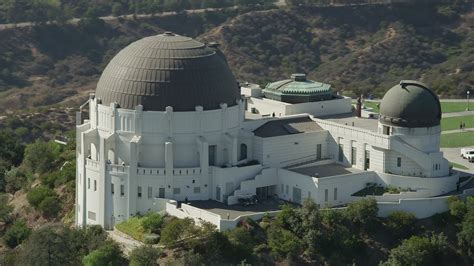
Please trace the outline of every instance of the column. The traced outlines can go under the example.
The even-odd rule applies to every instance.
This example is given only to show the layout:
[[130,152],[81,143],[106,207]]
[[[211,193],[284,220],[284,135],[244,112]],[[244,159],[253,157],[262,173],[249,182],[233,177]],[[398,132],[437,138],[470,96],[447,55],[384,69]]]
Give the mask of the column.
[[105,154],[106,153],[105,148],[105,139],[101,137],[99,137],[99,156],[98,160],[99,166],[99,174],[98,187],[97,189],[99,197],[99,204],[97,216],[97,223],[103,226],[106,226],[105,221],[105,212],[106,196],[105,187],[107,175],[106,173]]
[[166,183],[165,182],[166,186],[165,190],[167,192],[165,193],[167,198],[172,198],[173,192],[173,176],[174,160],[173,147],[173,143],[169,141],[165,142],[165,155]]

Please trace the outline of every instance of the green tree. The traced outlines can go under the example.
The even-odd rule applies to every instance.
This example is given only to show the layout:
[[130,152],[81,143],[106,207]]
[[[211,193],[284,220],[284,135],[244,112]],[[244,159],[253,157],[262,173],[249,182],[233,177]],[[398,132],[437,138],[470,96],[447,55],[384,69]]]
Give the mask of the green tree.
[[52,142],[45,142],[41,140],[37,140],[36,142],[31,144],[27,145],[25,149],[25,153],[23,163],[31,172],[40,174],[45,173],[51,170],[55,164],[60,152],[60,146]]
[[26,224],[24,221],[20,220],[21,221],[16,221],[5,233],[3,237],[4,241],[10,248],[14,248],[20,244],[25,240],[27,239],[31,232],[31,230]]
[[49,196],[42,200],[38,207],[38,208],[46,217],[50,217],[52,218],[57,216],[61,209],[61,204],[57,196]]
[[474,256],[474,197],[468,197],[466,202],[467,210],[461,225],[461,231],[457,234],[459,245],[463,251],[470,256]]
[[159,234],[163,226],[164,222],[164,218],[162,214],[158,213],[150,213],[143,217],[143,218],[141,222],[143,228],[147,231],[152,233]]
[[403,211],[396,211],[392,213],[387,217],[386,224],[387,228],[394,234],[401,237],[409,235],[413,231],[413,227],[415,223],[416,219],[416,217],[411,213],[410,213]]
[[10,170],[5,172],[5,191],[12,194],[24,187],[24,186],[27,182],[26,174],[22,171],[22,169],[16,167],[12,167]]
[[56,193],[51,189],[47,187],[43,186],[39,186],[37,187],[32,189],[27,195],[27,199],[30,204],[35,207],[39,207],[42,201],[48,197],[52,197],[56,195]]
[[188,237],[192,237],[196,232],[196,227],[193,220],[189,218],[183,219],[174,219],[167,223],[164,227],[161,232],[161,237],[160,242],[167,246],[173,246],[179,241]]
[[299,253],[299,252],[303,250],[303,244],[300,239],[296,236],[290,231],[286,230],[275,225],[274,225],[269,228],[268,233],[268,244],[274,254],[284,258],[289,257],[296,257]]
[[467,211],[467,207],[465,203],[460,199],[457,197],[453,196],[448,199],[448,204],[450,212],[450,214],[454,216],[460,220],[462,220],[465,215]]
[[136,248],[131,252],[130,257],[130,265],[133,266],[155,266],[159,265],[158,260],[161,255],[161,251],[158,249],[154,248],[151,246],[143,246]]
[[0,222],[9,222],[11,219],[11,213],[13,209],[13,207],[12,206],[8,204],[8,195],[4,194],[0,194]]
[[18,165],[23,160],[24,147],[16,136],[10,133],[4,132],[0,132],[0,159],[4,161],[14,165]]
[[108,242],[103,246],[98,249],[93,251],[89,254],[83,258],[83,265],[88,266],[94,266],[101,265],[114,266],[123,264],[124,259],[121,251],[119,245],[113,242]]
[[438,235],[433,235],[430,237],[414,236],[404,241],[397,247],[391,250],[387,261],[382,264],[385,265],[443,265],[443,261],[447,259],[450,248],[446,237],[442,234]]
[[347,216],[354,224],[358,225],[363,226],[367,229],[375,222],[377,218],[378,208],[376,200],[372,198],[368,198],[360,200],[349,203],[346,212]]

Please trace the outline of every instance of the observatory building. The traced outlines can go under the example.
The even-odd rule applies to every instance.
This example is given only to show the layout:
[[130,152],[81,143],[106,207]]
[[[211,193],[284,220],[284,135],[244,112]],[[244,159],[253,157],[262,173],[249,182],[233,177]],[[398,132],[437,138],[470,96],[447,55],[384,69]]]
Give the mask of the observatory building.
[[168,32],[141,39],[127,46],[114,57],[102,73],[95,92],[82,107],[77,117],[77,168],[76,225],[98,224],[108,228],[132,216],[162,209],[160,199],[183,201],[215,201],[230,205],[237,204],[241,198],[256,196],[260,198],[273,197],[297,203],[309,197],[321,206],[338,206],[353,201],[353,195],[370,184],[385,187],[392,186],[411,191],[416,197],[431,197],[455,190],[458,177],[451,173],[447,162],[439,148],[441,111],[438,97],[424,84],[414,81],[403,81],[389,90],[381,102],[379,118],[355,117],[350,98],[334,94],[330,85],[310,80],[303,74],[295,74],[289,79],[268,84],[264,89],[252,84],[238,84],[223,54],[216,45],[203,43],[183,36]]

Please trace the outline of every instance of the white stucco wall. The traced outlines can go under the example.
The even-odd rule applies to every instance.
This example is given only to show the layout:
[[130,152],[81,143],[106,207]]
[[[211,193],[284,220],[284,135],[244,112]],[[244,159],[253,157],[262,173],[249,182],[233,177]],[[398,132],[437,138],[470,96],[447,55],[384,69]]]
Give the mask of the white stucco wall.
[[272,116],[274,112],[276,117],[307,113],[316,116],[323,116],[336,114],[349,113],[352,111],[351,99],[347,97],[324,101],[313,102],[293,104],[278,101],[265,98],[260,98],[252,97],[247,100],[247,109],[250,113],[254,108],[260,115],[267,115]]

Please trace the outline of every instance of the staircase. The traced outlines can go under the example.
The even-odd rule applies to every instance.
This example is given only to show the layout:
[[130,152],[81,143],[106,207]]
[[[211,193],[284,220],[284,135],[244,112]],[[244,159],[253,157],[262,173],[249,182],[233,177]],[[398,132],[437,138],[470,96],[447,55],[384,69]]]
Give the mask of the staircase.
[[400,153],[408,157],[415,162],[421,167],[426,170],[430,170],[432,165],[432,161],[429,155],[415,148],[398,137],[394,138],[391,139],[390,146],[391,149]]
[[239,197],[249,195],[256,195],[256,189],[259,187],[273,186],[278,184],[278,177],[277,168],[266,168],[268,169],[263,169],[261,173],[257,175],[253,178],[245,180],[241,182],[239,187],[235,190],[233,194],[228,197],[227,204],[232,205],[237,204]]

